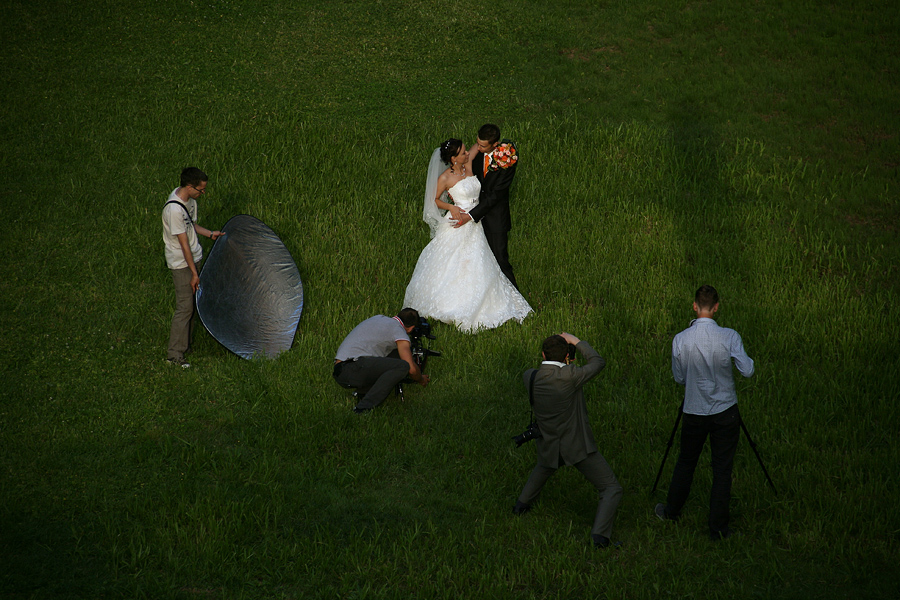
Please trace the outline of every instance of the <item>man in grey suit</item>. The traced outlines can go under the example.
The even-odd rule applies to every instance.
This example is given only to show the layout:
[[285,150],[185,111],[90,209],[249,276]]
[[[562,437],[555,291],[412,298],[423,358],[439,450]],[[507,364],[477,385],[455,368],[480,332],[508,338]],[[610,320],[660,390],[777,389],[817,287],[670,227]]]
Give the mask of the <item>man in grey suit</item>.
[[[608,548],[616,510],[624,491],[605,459],[598,451],[589,422],[582,386],[600,372],[605,367],[605,361],[587,342],[567,333],[547,337],[542,346],[543,361],[539,369],[530,369],[523,374],[526,388],[533,386],[533,411],[542,436],[536,440],[538,461],[512,511],[520,515],[528,512],[543,486],[561,465],[571,465],[578,469],[597,490],[599,501],[591,535],[594,545],[599,548]],[[569,343],[585,358],[585,365],[580,367],[571,363],[568,354]]]

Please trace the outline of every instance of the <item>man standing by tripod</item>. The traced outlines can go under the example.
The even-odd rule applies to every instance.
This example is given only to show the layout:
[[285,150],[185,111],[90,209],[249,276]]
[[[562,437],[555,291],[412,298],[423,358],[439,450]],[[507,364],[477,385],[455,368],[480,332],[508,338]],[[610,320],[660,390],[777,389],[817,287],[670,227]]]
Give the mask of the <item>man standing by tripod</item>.
[[733,462],[741,430],[741,419],[738,409],[732,370],[732,360],[744,378],[754,375],[754,361],[746,354],[740,335],[734,330],[718,326],[713,317],[720,305],[716,289],[705,284],[696,291],[693,307],[697,317],[688,328],[675,336],[672,346],[672,370],[675,381],[685,386],[681,448],[674,470],[666,504],[656,504],[655,515],[664,520],[677,520],[689,493],[696,465],[707,437],[710,439],[713,480],[710,496],[709,527],[711,539],[716,540],[730,537],[733,533],[728,524]]

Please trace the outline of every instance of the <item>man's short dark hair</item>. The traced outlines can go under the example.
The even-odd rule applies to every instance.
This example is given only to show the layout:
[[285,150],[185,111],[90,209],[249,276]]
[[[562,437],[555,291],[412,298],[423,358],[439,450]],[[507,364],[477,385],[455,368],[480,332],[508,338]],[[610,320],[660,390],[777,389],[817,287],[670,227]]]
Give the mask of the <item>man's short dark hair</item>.
[[203,171],[196,167],[187,167],[181,172],[180,183],[181,187],[191,186],[195,187],[204,182],[208,182],[208,176]]
[[703,285],[696,291],[695,298],[695,302],[700,309],[712,309],[719,301],[718,293],[714,287],[707,285]]
[[484,124],[479,130],[477,136],[480,140],[493,144],[500,140],[500,131],[499,127],[493,124]]
[[568,352],[568,343],[561,335],[552,335],[544,340],[542,346],[542,350],[545,360],[560,362],[565,362]]
[[418,312],[414,309],[408,307],[402,309],[397,315],[405,327],[415,326],[418,325],[420,320]]

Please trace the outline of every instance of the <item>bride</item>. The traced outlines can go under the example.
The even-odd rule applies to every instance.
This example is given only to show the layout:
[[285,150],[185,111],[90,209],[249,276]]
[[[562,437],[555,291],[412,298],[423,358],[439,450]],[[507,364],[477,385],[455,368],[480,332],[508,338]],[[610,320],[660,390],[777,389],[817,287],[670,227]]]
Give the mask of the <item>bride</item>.
[[532,309],[525,299],[501,271],[489,246],[480,222],[469,221],[461,226],[457,224],[460,215],[477,205],[481,186],[478,178],[473,175],[471,162],[474,152],[469,154],[461,140],[450,138],[434,151],[429,166],[424,203],[423,219],[430,225],[432,240],[421,253],[406,292],[403,305],[416,309],[420,315],[456,325],[462,331],[467,333],[497,327],[511,318],[521,322]]

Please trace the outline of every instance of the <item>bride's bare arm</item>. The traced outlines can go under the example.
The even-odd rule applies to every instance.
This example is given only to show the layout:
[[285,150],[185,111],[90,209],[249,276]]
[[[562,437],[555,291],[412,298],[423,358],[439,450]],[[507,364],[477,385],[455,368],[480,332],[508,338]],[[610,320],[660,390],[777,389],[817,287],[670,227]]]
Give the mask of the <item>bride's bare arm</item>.
[[445,172],[438,179],[435,201],[436,206],[441,210],[447,210],[451,213],[453,220],[459,220],[461,214],[465,212],[457,206],[441,200],[443,193],[449,189],[448,182],[449,178]]
[[454,221],[459,221],[460,215],[465,212],[457,206],[441,200],[442,191],[435,199],[436,204],[440,210],[448,210],[451,214]]

